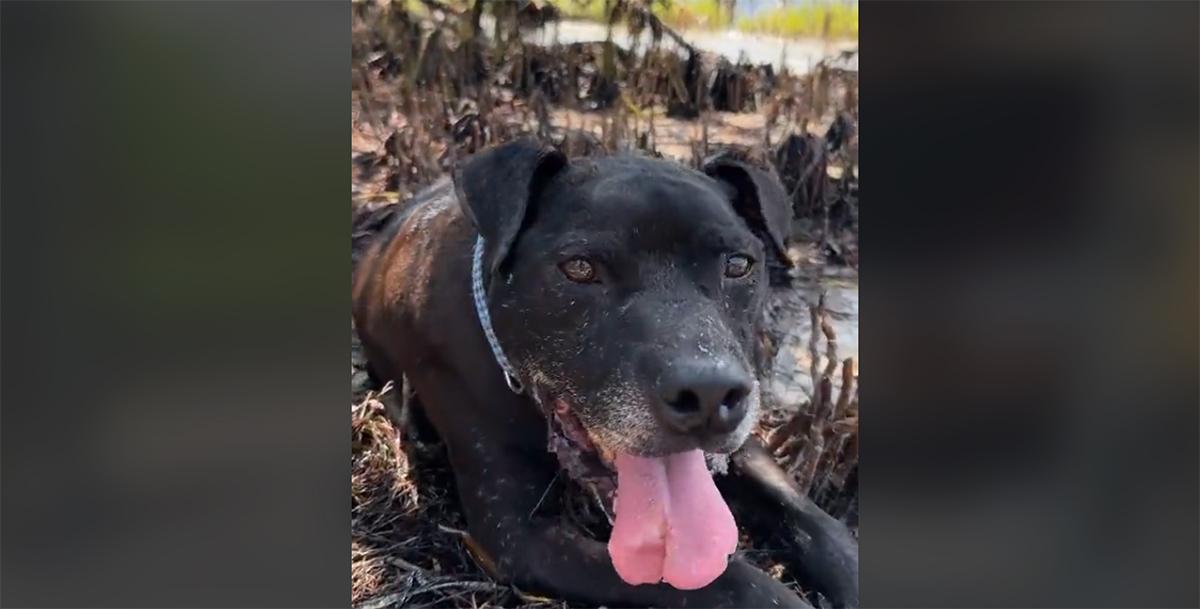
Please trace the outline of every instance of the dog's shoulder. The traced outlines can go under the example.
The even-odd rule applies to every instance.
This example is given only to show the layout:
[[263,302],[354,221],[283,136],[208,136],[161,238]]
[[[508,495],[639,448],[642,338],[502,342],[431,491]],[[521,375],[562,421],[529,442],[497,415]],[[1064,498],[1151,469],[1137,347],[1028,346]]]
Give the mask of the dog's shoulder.
[[434,279],[444,273],[440,268],[460,258],[468,240],[470,231],[469,222],[462,213],[451,179],[443,178],[418,193],[378,227],[370,245],[361,256],[353,272],[353,303],[356,317],[364,318],[361,323],[369,323],[368,319],[383,312],[420,309],[429,297]]

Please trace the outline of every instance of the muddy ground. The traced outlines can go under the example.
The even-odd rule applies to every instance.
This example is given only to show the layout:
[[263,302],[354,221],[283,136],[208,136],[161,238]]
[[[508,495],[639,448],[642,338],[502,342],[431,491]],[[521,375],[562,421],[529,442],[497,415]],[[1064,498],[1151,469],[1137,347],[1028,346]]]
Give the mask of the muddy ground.
[[[791,273],[776,273],[763,342],[773,354],[773,368],[762,379],[768,411],[758,432],[776,451],[778,460],[822,506],[857,530],[858,304],[857,73],[827,64],[801,75],[730,60],[687,45],[684,34],[667,31],[634,49],[601,43],[541,44],[546,36],[529,36],[527,16],[502,10],[482,17],[527,28],[519,35],[472,35],[470,8],[434,2],[445,10],[410,12],[398,6],[353,5],[354,50],[351,116],[351,199],[354,218],[389,205],[399,205],[476,150],[523,133],[533,133],[577,155],[631,150],[668,157],[693,165],[722,149],[774,168],[793,198],[794,232],[790,255],[798,265]],[[368,609],[397,606],[510,607],[568,606],[559,599],[541,598],[493,581],[473,557],[442,447],[399,430],[387,414],[400,390],[372,386],[351,330],[352,516],[352,603]],[[546,499],[559,503],[563,517],[603,539],[608,527],[586,492],[566,482]],[[744,539],[738,550],[782,580],[796,586],[767,540]],[[625,14],[620,27],[653,33],[664,27],[636,14]],[[371,226],[359,224],[358,243],[369,240]]]

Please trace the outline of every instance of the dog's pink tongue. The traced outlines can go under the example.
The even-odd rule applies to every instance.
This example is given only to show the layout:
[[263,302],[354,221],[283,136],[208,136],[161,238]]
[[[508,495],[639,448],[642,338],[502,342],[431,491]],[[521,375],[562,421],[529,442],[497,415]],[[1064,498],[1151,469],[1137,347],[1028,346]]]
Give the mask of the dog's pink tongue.
[[615,568],[622,579],[631,584],[666,582],[676,588],[689,590],[703,587],[715,580],[726,568],[728,556],[737,548],[737,530],[733,517],[715,486],[700,449],[658,458],[644,458],[621,454],[616,459],[618,486],[615,505],[616,517],[608,547]]

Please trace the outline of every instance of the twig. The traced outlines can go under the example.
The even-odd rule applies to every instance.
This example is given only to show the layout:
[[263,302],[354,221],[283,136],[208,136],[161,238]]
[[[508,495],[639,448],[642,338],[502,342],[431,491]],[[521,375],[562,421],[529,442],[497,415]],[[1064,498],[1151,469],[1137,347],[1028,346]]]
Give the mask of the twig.
[[777,453],[786,456],[792,456],[800,450],[800,446],[804,440],[803,436],[795,435],[785,436],[783,441],[778,448]]
[[373,101],[370,99],[373,95],[373,89],[370,83],[369,76],[364,68],[359,67],[355,71],[355,75],[358,76],[362,84],[362,92],[359,96],[360,103],[370,122],[378,144],[378,150],[377,154],[386,155],[386,148],[385,146],[387,138],[384,132],[385,127],[383,123],[376,114],[373,107]]
[[398,605],[401,600],[407,598],[408,594],[393,593],[371,599],[359,604],[354,607],[354,609],[384,609],[382,608]]
[[457,529],[445,525],[439,524],[437,526],[439,530],[445,533],[453,534],[464,538],[469,537],[469,533],[463,530]]
[[842,384],[832,420],[837,421],[845,416],[852,396],[854,392],[856,366],[854,358],[850,357],[843,361],[842,366]]
[[834,469],[834,474],[839,486],[844,485],[849,474],[858,463],[859,435],[855,433],[848,436],[841,451],[838,465]]
[[426,584],[416,588],[410,589],[402,593],[394,593],[375,598],[356,605],[353,609],[383,609],[404,604],[411,597],[449,588],[457,588],[465,592],[487,592],[510,591],[507,587],[492,582],[473,580],[460,581],[452,580]]
[[827,405],[831,403],[832,381],[827,375],[820,379],[813,425],[809,429],[809,445],[810,450],[801,465],[798,483],[803,493],[807,494],[810,490],[825,446],[823,424],[828,410]]
[[650,11],[645,9],[639,9],[643,11],[647,19],[657,22],[658,27],[672,39],[672,40],[692,54],[697,50],[678,33],[664,23]]
[[807,408],[803,407],[786,423],[777,428],[768,441],[766,447],[768,452],[775,455],[788,454],[791,449],[795,447],[795,443],[788,440],[801,437],[811,423],[811,415],[805,412],[807,410],[811,411],[811,405]]
[[445,581],[420,588],[412,591],[408,596],[413,596],[448,588],[460,588],[466,591],[485,592],[508,591],[507,587],[492,582],[482,581]]
[[413,572],[426,573],[427,570],[419,566],[409,562],[399,557],[393,556],[388,559],[389,562],[399,567],[408,572]]
[[[842,364],[842,384],[837,401],[830,414],[828,424],[824,431],[824,444],[830,448],[822,454],[816,471],[821,473],[820,482],[813,482],[819,493],[835,478],[834,474],[842,454],[846,450],[850,435],[857,432],[857,415],[849,416],[850,401],[854,393],[855,373],[854,358],[847,358]],[[838,486],[843,484],[839,481]]]
[[830,323],[828,314],[824,306],[824,299],[822,295],[819,314],[821,323],[820,328],[826,340],[826,355],[828,362],[823,376],[832,378],[836,371],[838,360],[837,348],[838,344],[837,338],[832,326]]
[[[816,390],[819,377],[819,362],[820,358],[818,329],[820,325],[820,315],[819,311],[823,309],[824,301],[824,294],[822,293],[818,299],[818,304],[814,307],[810,307],[810,339],[809,344],[810,366],[810,378],[813,388],[814,399],[812,405],[816,407],[817,390]],[[814,416],[816,411],[814,407]]]

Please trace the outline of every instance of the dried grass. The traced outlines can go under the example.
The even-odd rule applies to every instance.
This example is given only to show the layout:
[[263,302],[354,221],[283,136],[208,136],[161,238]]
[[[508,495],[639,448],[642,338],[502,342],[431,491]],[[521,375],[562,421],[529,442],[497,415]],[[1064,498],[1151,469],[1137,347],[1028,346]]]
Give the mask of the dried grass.
[[[469,552],[469,535],[452,485],[452,476],[441,445],[423,443],[398,429],[388,411],[398,393],[390,384],[377,392],[358,380],[359,397],[351,406],[352,451],[351,462],[351,603],[357,609],[418,606],[551,608],[569,606],[562,601],[537,597],[491,579]],[[352,376],[364,371],[352,361]]]

